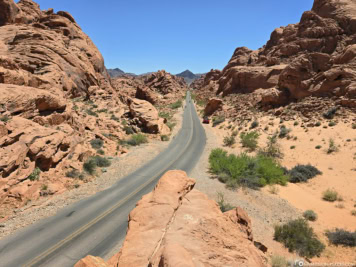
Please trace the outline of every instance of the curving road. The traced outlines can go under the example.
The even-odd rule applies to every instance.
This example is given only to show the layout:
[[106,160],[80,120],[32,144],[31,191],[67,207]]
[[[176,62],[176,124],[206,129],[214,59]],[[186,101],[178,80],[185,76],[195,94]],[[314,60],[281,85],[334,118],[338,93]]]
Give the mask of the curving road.
[[108,189],[76,203],[65,208],[55,215],[26,228],[0,241],[0,266],[4,267],[35,266],[72,266],[80,259],[89,254],[96,256],[105,257],[117,244],[123,240],[126,234],[128,215],[140,198],[152,190],[161,176],[168,170],[177,169],[183,170],[189,173],[198,161],[205,146],[206,136],[188,92],[186,101],[187,105],[184,110],[182,127],[177,135],[172,141],[166,150],[161,153],[154,159],[136,171],[122,179]]

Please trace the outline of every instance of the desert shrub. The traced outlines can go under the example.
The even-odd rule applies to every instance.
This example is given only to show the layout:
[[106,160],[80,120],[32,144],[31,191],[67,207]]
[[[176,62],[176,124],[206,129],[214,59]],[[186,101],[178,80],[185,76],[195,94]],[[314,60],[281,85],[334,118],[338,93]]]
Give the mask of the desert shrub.
[[356,216],[356,210],[352,210],[351,213],[352,216]]
[[338,198],[338,194],[335,190],[329,189],[325,191],[324,190],[322,197],[322,199],[326,201],[333,202],[337,200]]
[[290,146],[290,149],[295,149],[296,147],[297,146],[294,145]]
[[286,258],[282,256],[277,255],[273,255],[271,258],[271,266],[274,267],[289,267],[290,265]]
[[303,217],[308,220],[311,221],[316,221],[318,216],[317,215],[313,210],[307,210],[303,213]]
[[297,122],[296,120],[293,125],[296,126],[300,125],[299,124],[298,120]]
[[168,112],[159,112],[159,117],[166,119],[166,120],[170,120],[172,117],[172,115]]
[[92,148],[97,149],[103,148],[102,147],[104,143],[105,142],[101,139],[97,139],[99,138],[95,139],[94,139],[90,141],[90,143],[92,147]]
[[108,109],[101,109],[96,111],[99,113],[108,113]]
[[167,122],[166,124],[172,132],[172,130],[173,130],[176,125],[176,123],[172,122]]
[[0,117],[0,121],[5,122],[5,123],[9,121],[10,119],[11,118],[6,115],[5,115]]
[[331,137],[329,140],[329,146],[327,150],[327,154],[332,154],[330,153],[337,152],[339,150],[334,141]]
[[145,135],[141,134],[134,134],[134,136],[133,134],[129,140],[127,140],[127,144],[133,146],[138,146],[145,143],[148,143],[148,141]]
[[321,122],[319,121],[317,122],[316,122],[314,126],[318,127],[321,126]]
[[331,108],[327,111],[324,114],[323,112],[323,117],[327,119],[333,119],[336,113],[336,112],[338,109],[337,107],[333,107]]
[[291,130],[287,128],[286,127],[285,125],[281,125],[280,128],[279,134],[278,136],[279,138],[283,138],[287,136],[290,132]]
[[253,132],[245,133],[244,132],[240,134],[240,141],[243,147],[245,147],[251,150],[252,151],[256,149],[258,145],[258,139],[260,135],[259,134],[257,131],[251,131]]
[[279,190],[279,188],[277,187],[278,186],[272,185],[270,186],[268,191],[272,194],[278,194]]
[[66,177],[71,178],[78,178],[80,174],[80,173],[77,169],[73,169],[67,172],[66,173]]
[[236,130],[232,132],[231,135],[231,136],[236,137],[238,134],[238,130],[237,132]]
[[351,247],[355,247],[356,245],[356,230],[355,232],[351,232],[344,230],[340,229],[336,229],[333,231],[327,231],[326,234],[327,237],[332,244],[337,245],[342,245]]
[[224,137],[223,141],[224,145],[225,146],[226,146],[230,147],[236,143],[236,141],[235,136],[231,135],[232,136],[228,136]]
[[127,135],[130,135],[135,133],[132,127],[128,126],[124,126],[123,130],[124,130]]
[[97,167],[95,160],[91,158],[92,159],[87,160],[83,165],[84,170],[89,174],[92,175],[94,174]]
[[96,151],[98,152],[97,153],[101,155],[105,155],[105,151],[101,149],[100,149]]
[[332,121],[330,122],[329,122],[328,126],[331,127],[335,126],[336,124],[336,122]]
[[99,156],[95,156],[91,159],[93,159],[96,165],[96,166],[101,167],[109,167],[111,164],[111,162],[106,158]]
[[259,126],[259,122],[256,120],[252,122],[250,128],[251,129],[257,128]]
[[170,105],[170,108],[173,109],[177,109],[181,107],[182,105],[182,100],[177,100],[176,102]]
[[260,150],[258,154],[263,155],[267,157],[277,158],[281,158],[283,157],[283,153],[282,153],[279,145],[277,141],[277,135],[272,135],[274,136],[268,137],[268,141],[266,147]]
[[353,123],[352,125],[352,129],[356,129],[356,123]]
[[321,252],[325,249],[325,245],[320,242],[317,237],[313,230],[304,219],[299,219],[290,221],[286,224],[275,226],[274,239],[279,242],[280,242],[291,252],[297,252],[300,256],[305,257],[311,258],[316,256],[320,256]]
[[86,112],[86,113],[91,116],[98,117],[98,114],[91,109],[88,109],[84,111]]
[[218,200],[217,202],[219,206],[221,211],[224,212],[234,209],[235,207],[230,204],[225,202],[225,198],[223,193],[221,192],[219,192],[218,195]]
[[111,120],[113,120],[118,122],[121,120],[113,114],[111,116]]
[[321,149],[321,147],[322,146],[318,145],[314,148],[317,149]]
[[39,180],[40,175],[41,171],[37,166],[32,173],[28,176],[28,179],[31,181]]
[[225,117],[221,116],[219,117],[214,117],[212,122],[212,126],[215,127],[220,124],[224,122],[225,121]]
[[165,135],[161,135],[161,141],[169,141],[169,136]]
[[278,184],[285,185],[287,181],[287,177],[284,173],[283,170],[274,159],[266,157],[260,155],[253,157],[243,153],[237,156],[233,154],[228,155],[226,151],[221,149],[214,149],[209,156],[210,171],[217,176],[218,179],[229,187],[233,188],[239,186],[244,186],[256,189],[264,186],[268,184]]
[[323,174],[317,168],[309,164],[307,165],[298,165],[292,168],[288,173],[290,178],[289,179],[290,182],[294,183],[305,182],[312,178],[313,178],[318,175]]

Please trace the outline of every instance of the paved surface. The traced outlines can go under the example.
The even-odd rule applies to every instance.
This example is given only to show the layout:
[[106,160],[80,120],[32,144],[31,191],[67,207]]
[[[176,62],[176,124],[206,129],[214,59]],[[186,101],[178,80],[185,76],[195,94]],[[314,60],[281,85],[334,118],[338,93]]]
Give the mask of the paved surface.
[[72,266],[80,259],[88,255],[100,256],[104,258],[119,242],[123,240],[126,234],[128,215],[140,198],[152,190],[161,176],[168,170],[180,169],[189,173],[198,161],[205,146],[206,136],[188,92],[186,104],[184,111],[182,128],[166,150],[161,153],[154,159],[136,171],[119,181],[109,189],[98,193],[93,196],[66,207],[54,216],[43,220],[16,233],[0,241],[0,267],[39,266],[59,266],[63,267]]

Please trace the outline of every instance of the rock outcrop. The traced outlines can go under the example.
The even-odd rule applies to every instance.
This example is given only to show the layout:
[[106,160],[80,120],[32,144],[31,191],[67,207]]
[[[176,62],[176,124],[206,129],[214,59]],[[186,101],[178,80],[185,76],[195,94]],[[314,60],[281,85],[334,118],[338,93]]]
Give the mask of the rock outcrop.
[[83,163],[98,152],[89,143],[95,139],[100,139],[103,145],[102,150],[109,156],[119,155],[124,150],[116,143],[125,137],[120,121],[122,116],[130,110],[123,102],[124,96],[113,88],[105,67],[103,57],[87,35],[81,29],[74,19],[69,13],[62,11],[56,13],[51,9],[42,12],[38,4],[30,0],[21,0],[17,4],[12,0],[0,0],[0,156],[0,216],[5,217],[10,214],[14,208],[20,207],[29,200],[65,191],[91,178],[89,174],[76,179],[66,177],[68,172],[77,177],[83,171]]
[[182,171],[169,171],[159,181],[153,192],[146,195],[138,202],[136,208],[129,214],[129,224],[126,238],[120,252],[105,264],[101,259],[89,256],[78,262],[75,267],[104,266],[153,266],[193,266],[268,266],[266,258],[262,252],[254,246],[250,220],[245,212],[239,208],[225,213],[221,212],[216,202],[211,200],[204,194],[194,189],[195,180],[191,179]]
[[157,110],[152,104],[147,101],[138,99],[132,99],[130,106],[130,112],[132,117],[137,120],[136,126],[137,125],[145,131],[149,133],[157,134],[159,133],[165,135],[169,134],[170,130],[167,125],[165,125],[163,118],[160,118]]
[[251,93],[257,90],[264,90],[263,95],[268,96],[261,98],[261,103],[266,106],[281,105],[310,96],[325,97],[336,97],[342,100],[339,102],[349,106],[356,106],[356,98],[355,94],[356,80],[356,2],[351,0],[315,0],[312,10],[304,12],[299,23],[275,29],[266,45],[255,51],[242,47],[237,48],[228,64],[221,73],[211,72],[206,75],[203,84],[199,87],[205,91],[213,90],[218,94],[225,95],[239,93]]

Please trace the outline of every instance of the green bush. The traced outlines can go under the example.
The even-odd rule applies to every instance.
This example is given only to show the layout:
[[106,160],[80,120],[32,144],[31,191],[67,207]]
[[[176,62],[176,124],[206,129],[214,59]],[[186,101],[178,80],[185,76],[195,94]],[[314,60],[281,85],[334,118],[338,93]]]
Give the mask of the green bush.
[[0,121],[5,122],[5,123],[9,121],[10,119],[11,118],[6,115],[5,115],[0,117]]
[[318,217],[316,213],[312,210],[307,210],[303,213],[303,217],[308,220],[311,221],[316,221]]
[[277,158],[281,158],[283,157],[283,153],[281,152],[280,147],[277,141],[277,135],[272,135],[274,136],[268,137],[268,141],[266,147],[260,150],[258,154],[263,155],[267,157]]
[[234,209],[235,207],[231,205],[230,204],[225,202],[225,198],[223,193],[219,192],[218,195],[218,202],[217,202],[219,206],[221,211],[224,212]]
[[161,135],[161,141],[169,141],[169,136],[165,135]]
[[100,149],[96,151],[98,152],[97,153],[101,155],[105,155],[105,151],[101,149]]
[[252,151],[256,149],[258,145],[258,139],[260,135],[259,134],[257,131],[251,131],[253,132],[245,133],[244,132],[240,134],[240,141],[243,147],[245,147],[251,150]]
[[113,120],[118,122],[121,120],[113,114],[111,116],[111,120]]
[[228,186],[234,188],[240,186],[244,186],[256,189],[264,186],[268,184],[278,184],[285,185],[287,181],[287,176],[285,175],[283,170],[274,159],[262,156],[261,155],[253,157],[243,153],[237,156],[232,154],[228,155],[226,151],[221,149],[214,149],[209,156],[210,171],[217,176],[217,178]]
[[278,136],[279,138],[283,138],[285,137],[290,133],[291,129],[286,128],[286,127],[285,125],[281,125],[280,128],[279,134]]
[[182,100],[177,100],[176,102],[170,105],[170,108],[175,109],[177,109],[181,107],[182,105]]
[[321,145],[318,145],[314,148],[317,149],[321,149],[322,148]]
[[356,245],[356,230],[355,232],[351,232],[344,230],[340,229],[336,229],[333,231],[327,231],[326,234],[327,237],[332,244],[337,245],[342,245],[351,247],[355,247]]
[[98,117],[98,114],[91,109],[87,109],[85,112],[89,115],[91,116]]
[[132,127],[128,126],[124,126],[123,130],[124,130],[127,135],[130,135],[135,133]]
[[333,107],[331,108],[327,111],[324,113],[323,112],[323,117],[327,119],[333,119],[335,115],[337,110],[338,110],[338,107]]
[[327,154],[332,154],[330,153],[337,152],[339,150],[334,141],[331,137],[329,141],[329,146],[327,150]]
[[94,174],[97,167],[95,160],[91,158],[92,159],[87,160],[83,165],[84,170],[91,175],[93,175]]
[[214,117],[212,122],[212,126],[215,127],[220,124],[224,122],[225,121],[225,117],[221,116],[219,117]]
[[339,195],[338,194],[335,190],[329,189],[323,192],[323,194],[322,199],[326,201],[333,202],[334,202],[338,199]]
[[41,171],[37,166],[34,170],[27,178],[31,181],[39,180],[40,175]]
[[296,219],[298,220],[293,220],[283,225],[275,226],[274,239],[279,242],[280,242],[291,252],[297,252],[300,256],[305,257],[311,258],[316,256],[320,256],[321,252],[325,249],[325,245],[320,242],[315,234],[313,230],[304,219]]
[[90,141],[90,143],[92,147],[92,148],[97,149],[103,148],[102,147],[104,143],[105,142],[101,139],[94,139]]
[[356,123],[353,123],[352,125],[352,129],[356,129]]
[[101,167],[109,167],[111,164],[111,162],[106,158],[100,156],[96,156],[92,158],[94,161],[96,165],[96,166]]
[[169,127],[170,131],[172,131],[176,125],[176,123],[172,122],[168,122],[165,124]]
[[130,139],[127,142],[128,145],[134,146],[138,146],[145,143],[148,143],[148,141],[145,135],[141,134],[136,134],[132,135]]
[[159,117],[166,119],[166,120],[170,120],[173,116],[168,112],[159,112]]
[[259,122],[256,120],[257,121],[253,121],[251,124],[250,129],[253,129],[258,127],[259,126]]
[[290,178],[289,179],[290,182],[294,183],[305,182],[312,178],[313,178],[318,175],[323,174],[317,168],[309,164],[307,165],[298,165],[291,169],[288,173]]
[[80,173],[77,169],[73,169],[67,172],[66,173],[66,177],[71,178],[78,178],[80,174]]
[[236,141],[235,136],[231,135],[232,136],[228,136],[224,137],[223,141],[224,145],[225,146],[226,146],[230,147],[236,143]]
[[329,122],[328,126],[331,127],[335,126],[336,124],[336,122],[332,121],[330,122]]

